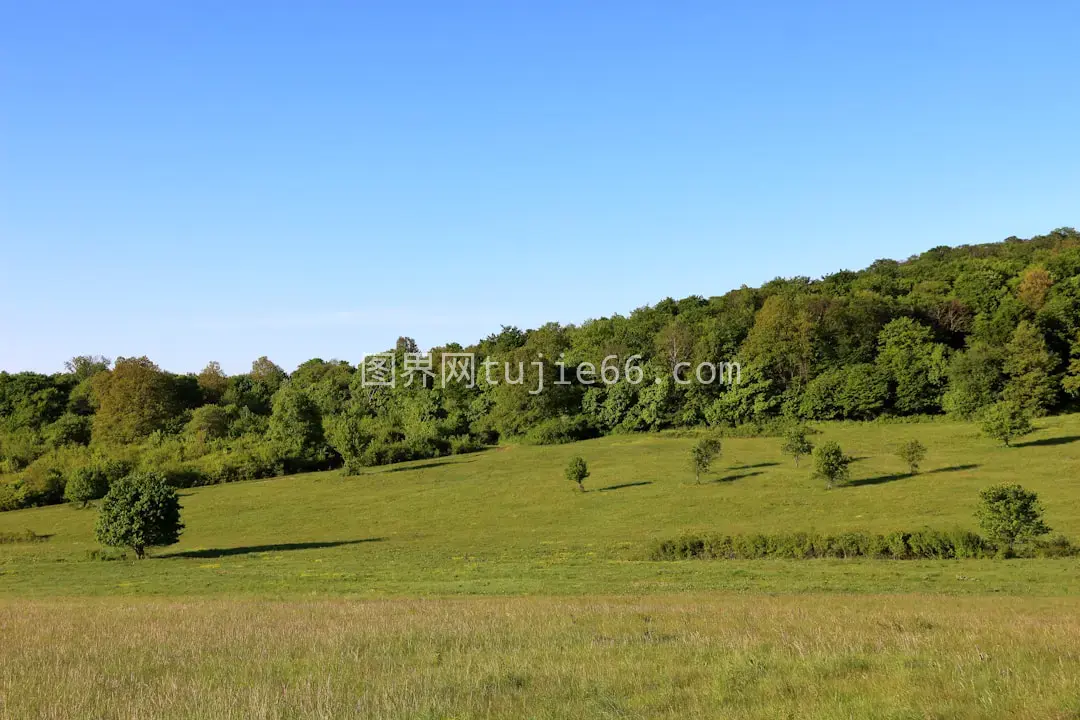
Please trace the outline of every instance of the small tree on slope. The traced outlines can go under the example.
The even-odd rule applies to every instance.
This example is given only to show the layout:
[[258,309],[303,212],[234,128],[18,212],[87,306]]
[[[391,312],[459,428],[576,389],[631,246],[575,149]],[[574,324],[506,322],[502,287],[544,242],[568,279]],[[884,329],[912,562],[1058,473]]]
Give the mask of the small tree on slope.
[[184,527],[180,519],[180,507],[176,491],[166,483],[164,478],[156,473],[135,473],[115,482],[102,500],[95,530],[98,541],[107,546],[132,548],[139,559],[144,558],[147,547],[162,546],[176,543]]
[[572,457],[565,470],[565,475],[568,480],[577,484],[580,491],[584,492],[583,482],[589,475],[587,464],[583,458],[579,457]]

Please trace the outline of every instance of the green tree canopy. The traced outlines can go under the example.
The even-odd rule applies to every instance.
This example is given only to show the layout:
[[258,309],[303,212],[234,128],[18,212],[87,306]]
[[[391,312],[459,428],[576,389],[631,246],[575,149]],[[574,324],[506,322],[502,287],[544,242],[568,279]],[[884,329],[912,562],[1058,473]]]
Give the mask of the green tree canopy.
[[130,475],[113,484],[101,502],[95,533],[98,541],[107,546],[132,548],[139,559],[144,558],[147,548],[177,543],[184,526],[180,519],[180,506],[176,491],[167,484],[163,476],[156,473],[142,473]]

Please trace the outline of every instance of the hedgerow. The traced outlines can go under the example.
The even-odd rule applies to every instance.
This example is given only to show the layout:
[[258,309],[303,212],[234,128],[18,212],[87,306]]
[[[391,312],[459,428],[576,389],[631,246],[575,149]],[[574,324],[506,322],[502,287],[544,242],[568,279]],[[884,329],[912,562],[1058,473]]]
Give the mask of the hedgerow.
[[[648,558],[653,561],[699,559],[707,560],[776,558],[781,559],[846,558],[871,558],[905,560],[928,559],[972,559],[997,557],[1003,555],[997,545],[974,532],[962,529],[946,530],[923,529],[915,531],[899,531],[883,534],[854,531],[836,534],[801,532],[782,534],[764,534],[758,533],[738,535],[714,533],[684,534],[675,538],[654,540],[648,548]],[[1080,549],[1063,536],[1057,536],[1049,540],[1034,542],[1014,548],[1009,554],[1020,557],[1069,557],[1080,554]]]

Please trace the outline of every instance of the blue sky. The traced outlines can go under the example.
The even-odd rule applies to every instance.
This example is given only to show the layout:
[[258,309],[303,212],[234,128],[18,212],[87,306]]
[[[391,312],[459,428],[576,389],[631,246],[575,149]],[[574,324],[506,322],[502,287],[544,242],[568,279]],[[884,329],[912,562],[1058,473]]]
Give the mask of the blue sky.
[[527,327],[625,312],[668,296],[713,295],[780,275],[818,275],[948,244],[987,242],[1080,224],[1080,60],[1074,51],[1080,4],[1062,3],[374,2],[0,2],[0,369],[54,371],[72,354],[147,355],[169,370],[194,372],[213,359],[235,373],[264,353],[288,369],[311,357],[358,359],[410,334],[423,348],[453,340],[468,343],[510,323]]

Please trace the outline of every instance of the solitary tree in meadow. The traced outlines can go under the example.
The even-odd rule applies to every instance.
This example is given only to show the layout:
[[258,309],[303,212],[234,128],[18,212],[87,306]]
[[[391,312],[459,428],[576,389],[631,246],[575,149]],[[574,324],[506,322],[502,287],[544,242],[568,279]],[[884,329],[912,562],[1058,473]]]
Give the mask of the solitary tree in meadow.
[[163,476],[156,473],[137,473],[125,477],[113,484],[101,502],[95,533],[98,541],[107,546],[131,548],[139,559],[143,558],[148,547],[169,545],[177,542],[184,526],[180,519],[180,504],[175,490],[167,484]]
[[921,442],[915,439],[912,439],[900,445],[897,451],[897,455],[908,467],[910,475],[914,475],[918,473],[920,464],[926,455],[926,448]]
[[73,503],[77,503],[84,509],[90,501],[103,498],[109,490],[109,480],[107,474],[99,467],[92,465],[77,468],[68,479],[65,488],[64,496],[67,501]]
[[1030,433],[1034,430],[1028,413],[1019,403],[1008,401],[1002,401],[991,406],[984,411],[982,418],[982,429],[987,436],[1000,441],[1008,447],[1013,439]]
[[837,485],[845,483],[849,477],[849,468],[852,458],[844,454],[839,444],[834,441],[830,441],[823,444],[814,450],[815,476],[825,480],[828,488],[832,488]]
[[807,437],[807,428],[797,425],[789,428],[785,434],[785,441],[781,448],[782,453],[793,456],[796,468],[798,467],[800,458],[811,453],[814,447],[812,442]]
[[709,473],[713,461],[721,452],[722,447],[720,439],[713,436],[707,436],[694,445],[690,454],[691,465],[695,473],[696,482],[700,483],[700,475]]
[[581,492],[585,492],[583,482],[589,475],[587,464],[583,458],[575,456],[569,462],[565,470],[565,475],[568,480],[577,484]]
[[1000,484],[984,489],[980,494],[980,505],[976,513],[980,524],[987,537],[998,544],[999,550],[1010,551],[1015,543],[1033,540],[1039,536],[1049,533],[1050,529],[1043,520],[1043,510],[1036,493],[1027,490],[1017,484]]

